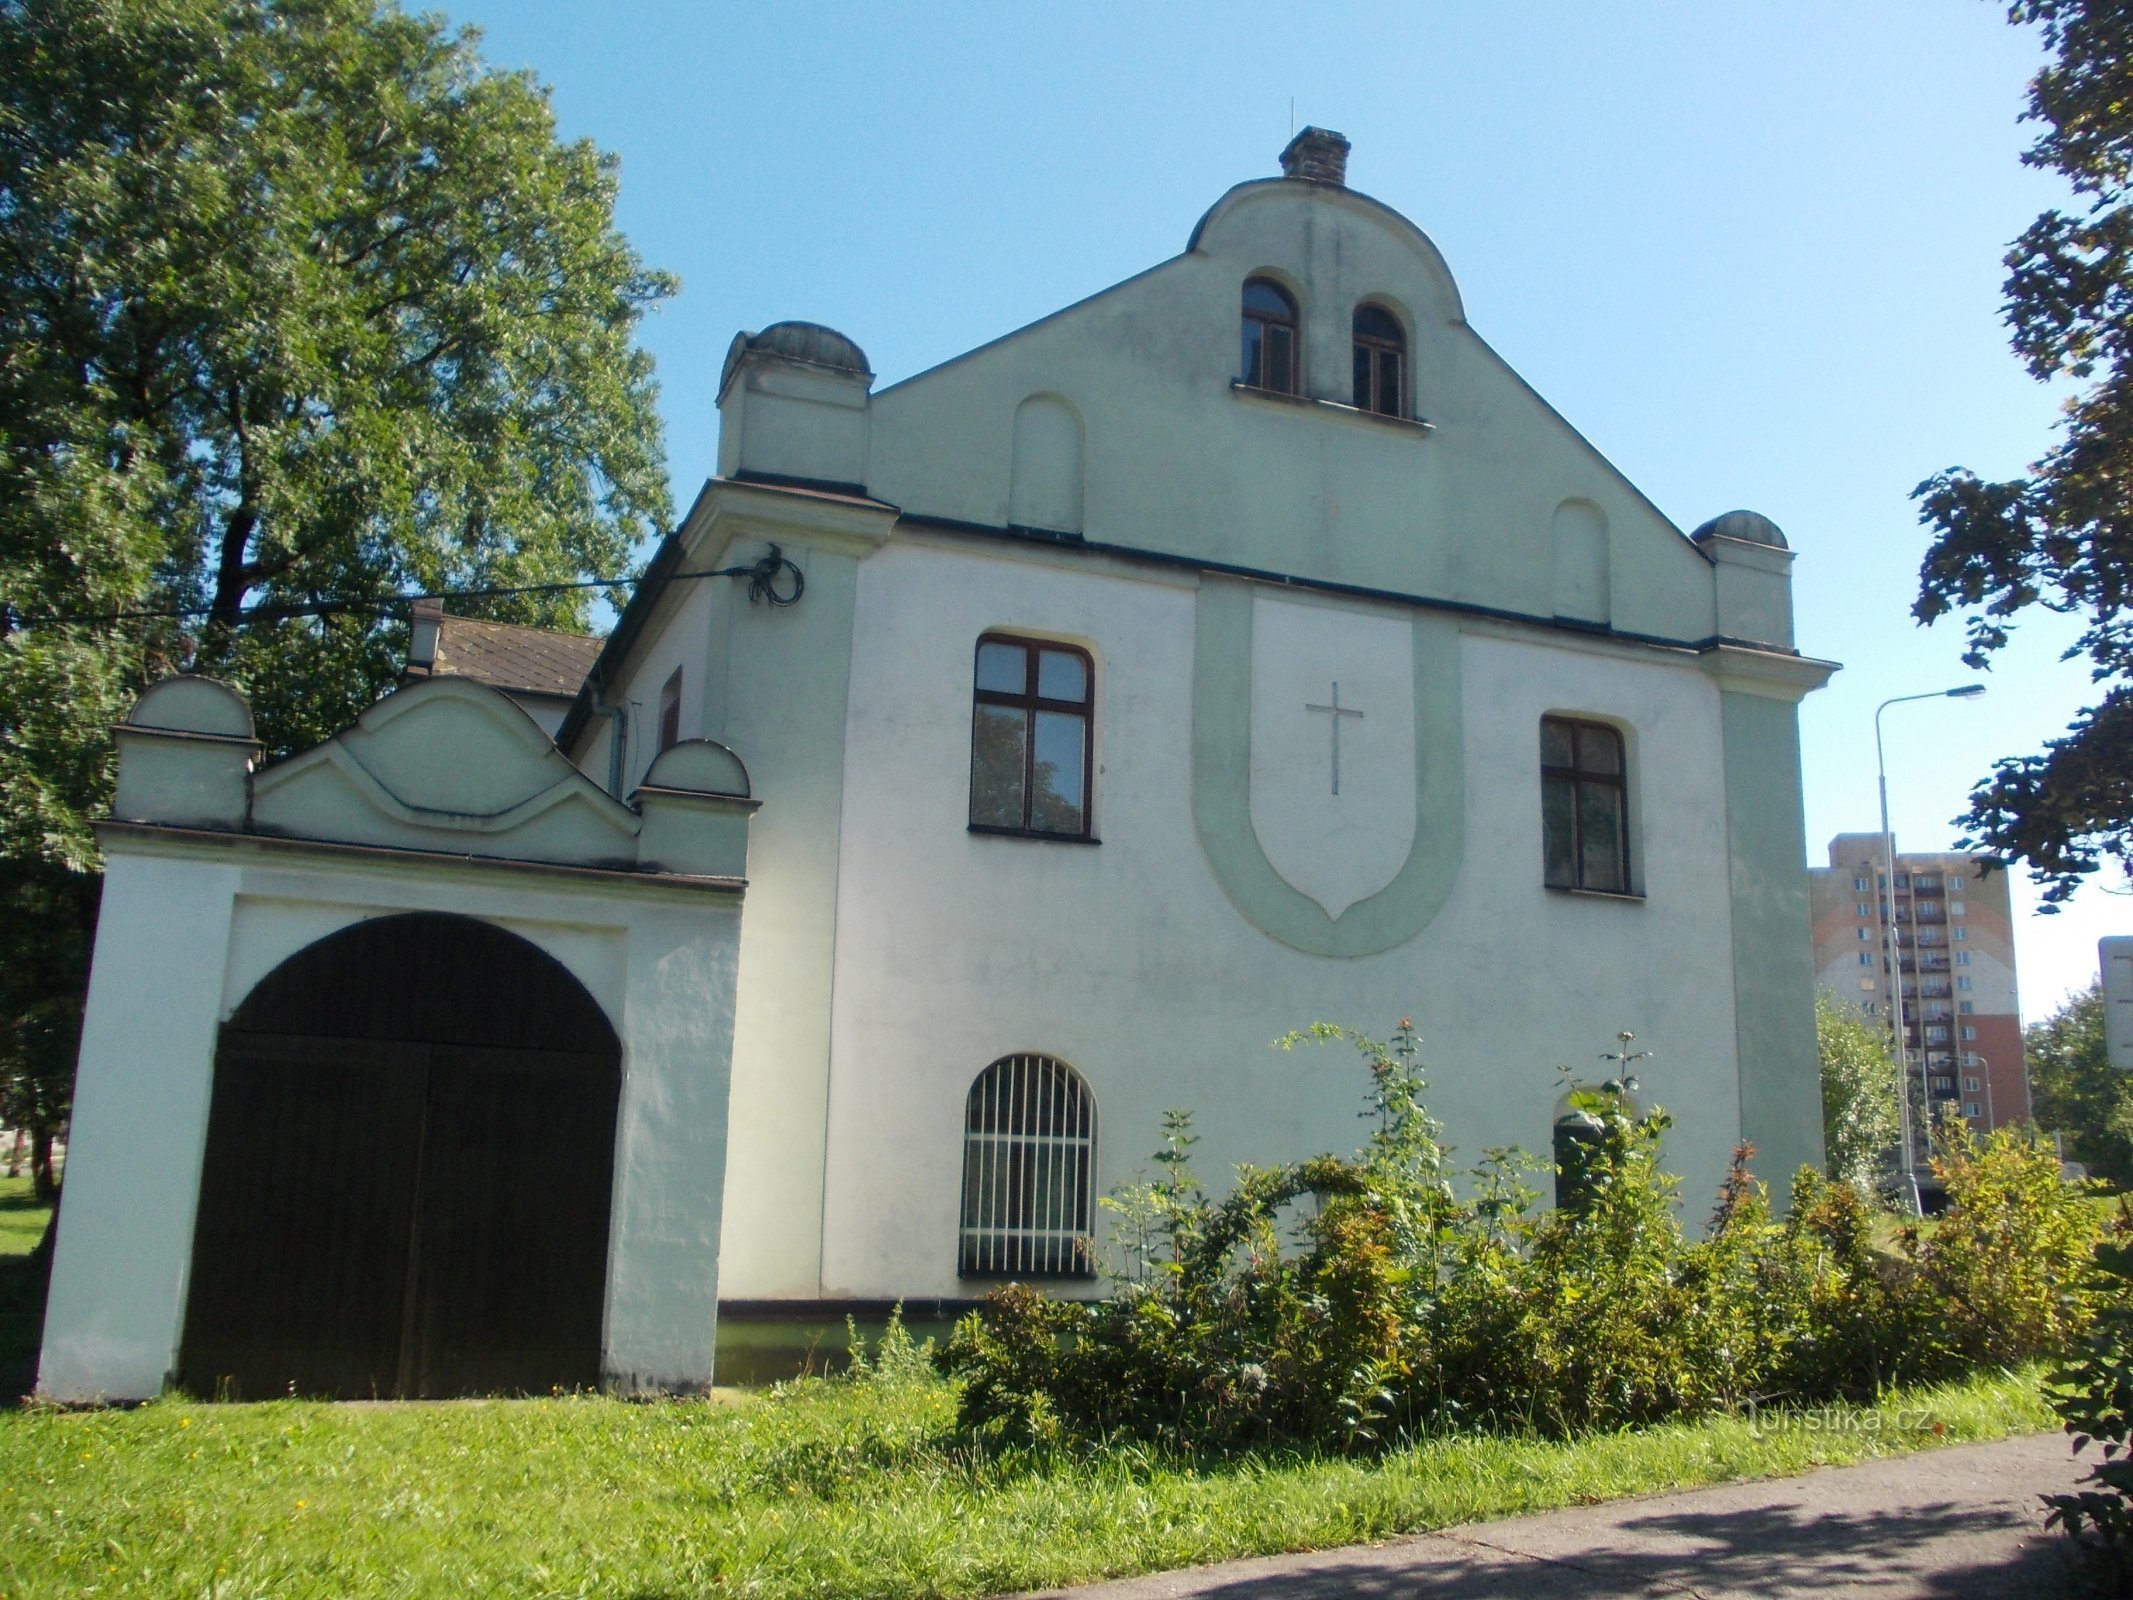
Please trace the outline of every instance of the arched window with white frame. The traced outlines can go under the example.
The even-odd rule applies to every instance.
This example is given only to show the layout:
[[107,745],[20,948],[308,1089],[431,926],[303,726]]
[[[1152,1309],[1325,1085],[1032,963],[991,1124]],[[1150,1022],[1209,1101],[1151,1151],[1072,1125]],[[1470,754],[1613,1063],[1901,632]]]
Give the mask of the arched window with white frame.
[[1084,1278],[1093,1276],[1095,1105],[1084,1079],[1067,1063],[1038,1054],[1016,1054],[996,1060],[975,1079],[966,1100],[959,1270],[963,1277]]

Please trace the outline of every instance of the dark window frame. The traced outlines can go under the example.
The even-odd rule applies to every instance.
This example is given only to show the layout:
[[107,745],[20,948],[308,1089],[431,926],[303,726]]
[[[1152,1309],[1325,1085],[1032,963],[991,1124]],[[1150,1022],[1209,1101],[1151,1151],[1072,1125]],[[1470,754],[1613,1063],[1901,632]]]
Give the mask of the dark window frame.
[[[1066,642],[1000,632],[988,632],[977,638],[972,657],[971,779],[968,825],[971,832],[1056,841],[1095,842],[1093,819],[1093,739],[1096,672],[1093,656],[1087,649]],[[1069,831],[1034,826],[1037,716],[1041,713],[1077,716],[1082,726],[1080,828]],[[978,743],[981,709],[987,705],[1023,711],[1021,822],[1017,826],[978,820],[977,812]],[[978,664],[987,645],[1011,645],[1024,651],[1024,691],[1019,694],[978,686]],[[1039,664],[1043,651],[1071,655],[1082,662],[1084,695],[1078,702],[1040,694]]]
[[[1247,387],[1274,394],[1301,395],[1302,389],[1301,305],[1292,291],[1271,277],[1256,275],[1246,280],[1241,291],[1241,334],[1240,383]],[[1287,383],[1269,382],[1268,355],[1275,330],[1286,333]],[[1261,287],[1270,290],[1283,304],[1286,311],[1278,313],[1252,304],[1252,290]]]
[[[1409,415],[1406,386],[1408,374],[1407,338],[1403,322],[1388,308],[1379,303],[1366,301],[1357,306],[1351,320],[1352,347],[1355,360],[1353,399],[1355,408],[1371,414],[1402,418]],[[1361,325],[1369,312],[1377,313],[1395,330],[1392,334],[1364,331]],[[1390,375],[1391,407],[1384,405],[1387,390],[1385,362],[1393,363]]]
[[[1547,714],[1541,718],[1542,756],[1540,772],[1544,801],[1542,809],[1544,885],[1550,889],[1636,898],[1631,870],[1628,750],[1622,728],[1602,721]],[[1615,883],[1588,881],[1585,856],[1584,815],[1586,792],[1595,788],[1607,790],[1615,797],[1616,845],[1613,862]],[[1563,882],[1549,876],[1547,787],[1552,783],[1569,785],[1571,797],[1569,812],[1571,832],[1569,857],[1573,881]],[[1571,765],[1550,764],[1546,758],[1546,732],[1551,726],[1566,730],[1571,736]],[[1613,745],[1615,770],[1611,773],[1586,763],[1586,739],[1601,738]]]

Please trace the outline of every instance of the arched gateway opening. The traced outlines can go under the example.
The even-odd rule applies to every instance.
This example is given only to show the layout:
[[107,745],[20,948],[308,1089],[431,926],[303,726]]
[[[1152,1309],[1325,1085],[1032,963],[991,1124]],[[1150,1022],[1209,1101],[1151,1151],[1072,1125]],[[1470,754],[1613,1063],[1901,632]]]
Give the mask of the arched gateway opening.
[[598,1383],[621,1047],[601,1009],[568,969],[522,938],[470,917],[415,913],[365,921],[311,945],[264,978],[220,1030],[179,1366],[180,1382],[198,1394],[253,1399],[289,1394],[346,1397],[537,1393]]

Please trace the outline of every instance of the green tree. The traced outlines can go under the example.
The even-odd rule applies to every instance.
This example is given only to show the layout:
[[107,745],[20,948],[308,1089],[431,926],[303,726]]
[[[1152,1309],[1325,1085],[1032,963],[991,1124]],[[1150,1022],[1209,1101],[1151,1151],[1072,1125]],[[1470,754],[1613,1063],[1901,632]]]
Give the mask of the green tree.
[[2104,1035],[2105,1002],[2100,985],[2070,999],[2057,1013],[2025,1030],[2024,1048],[2030,1071],[2033,1115],[2039,1128],[2063,1137],[2065,1155],[2118,1189],[2133,1188],[2133,1077],[2113,1067],[2108,1060]]
[[[632,343],[638,317],[673,287],[642,264],[614,227],[615,165],[586,142],[559,143],[544,90],[528,75],[484,68],[473,39],[375,0],[0,0],[0,907],[0,969],[37,968],[37,983],[0,986],[0,1073],[19,1081],[70,1059],[82,964],[50,974],[50,952],[83,948],[97,893],[91,819],[109,798],[109,727],[144,683],[180,668],[226,676],[251,695],[270,755],[306,745],[341,724],[391,682],[407,626],[390,597],[437,589],[549,584],[620,573],[633,547],[670,517],[649,359]],[[547,626],[583,625],[589,600],[583,591],[494,597],[458,609]],[[57,621],[143,611],[192,615]]]
[[2067,406],[2061,439],[2025,476],[1997,483],[1953,467],[1917,487],[1922,521],[1934,530],[1913,612],[1925,624],[1958,609],[1966,614],[1970,664],[1981,667],[2010,638],[2011,617],[2033,605],[2086,617],[2074,654],[2086,656],[2102,697],[2039,754],[2003,759],[1971,795],[1964,844],[2027,861],[2049,904],[2063,900],[2108,857],[2125,870],[2133,844],[2133,451],[2133,95],[2127,92],[2127,60],[2133,57],[2133,11],[2101,0],[2015,0],[2009,21],[2039,24],[2053,58],[2032,80],[2026,116],[2044,129],[2023,160],[2069,180],[2076,203],[2041,215],[2008,254],[2003,309],[2018,354],[2039,381],[2073,379],[2086,385]]
[[1900,1111],[1897,1096],[1898,1075],[1885,1030],[1826,990],[1816,992],[1816,1017],[1825,1137],[1825,1166],[1830,1177],[1870,1195],[1900,1137]]

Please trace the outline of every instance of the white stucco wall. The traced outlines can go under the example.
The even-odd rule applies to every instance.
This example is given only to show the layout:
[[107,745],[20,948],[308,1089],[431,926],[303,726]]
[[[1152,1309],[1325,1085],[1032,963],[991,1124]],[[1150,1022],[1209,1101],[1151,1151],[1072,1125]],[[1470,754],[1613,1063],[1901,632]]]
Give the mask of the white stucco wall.
[[[1645,1082],[1680,1119],[1667,1152],[1699,1211],[1739,1133],[1716,689],[1698,672],[1614,648],[1557,648],[1478,627],[1464,638],[1466,851],[1451,899],[1419,939],[1379,956],[1344,961],[1301,954],[1250,925],[1215,881],[1191,818],[1193,581],[1150,569],[1067,567],[900,539],[862,565],[852,660],[837,922],[821,1287],[827,1296],[958,1295],[973,1289],[954,1272],[963,1099],[975,1074],[1003,1053],[1033,1050],[1066,1059],[1088,1078],[1099,1104],[1099,1190],[1144,1166],[1167,1106],[1196,1111],[1202,1178],[1219,1185],[1237,1160],[1273,1161],[1357,1144],[1363,1072],[1334,1052],[1278,1053],[1268,1041],[1316,1019],[1346,1022],[1382,1035],[1408,1014],[1422,1030],[1436,1109],[1465,1153],[1508,1142],[1545,1152],[1560,1063],[1588,1075],[1622,1026],[1656,1051]],[[980,836],[967,831],[972,648],[992,628],[1082,642],[1097,660],[1096,846]],[[1552,894],[1541,887],[1537,720],[1549,710],[1605,716],[1629,730],[1645,903]],[[740,1188],[729,1188],[729,1261],[749,1260],[742,1238],[782,1224]],[[745,1269],[728,1273],[729,1298],[780,1292]]]
[[[679,738],[686,739],[704,736],[705,675],[702,649],[712,608],[729,585],[725,580],[692,580],[676,586],[644,649],[631,660],[628,670],[607,698],[607,704],[628,708],[621,798],[626,798],[639,783],[658,753],[662,693],[676,668],[682,671]],[[608,753],[604,738],[583,763],[587,774],[604,785],[608,779]]]
[[177,1361],[218,1028],[264,975],[316,940],[364,918],[425,909],[482,918],[526,938],[568,967],[607,1014],[623,1041],[623,1085],[616,1147],[603,1370],[619,1389],[695,1388],[711,1380],[733,982],[741,922],[738,898],[644,884],[623,885],[498,865],[303,857],[237,840],[107,837],[107,888],[83,1041],[67,1198],[45,1331],[38,1392],[62,1400],[137,1398],[158,1394]]
[[[1790,1013],[1757,989],[1758,945],[1780,946],[1794,839],[1740,795],[1784,793],[1784,761],[1749,772],[1734,746],[1776,750],[1788,726],[1729,715],[1708,645],[1790,661],[1787,551],[1687,539],[1469,329],[1445,262],[1414,226],[1376,202],[1328,185],[1245,183],[1211,209],[1181,256],[866,399],[860,498],[843,427],[832,445],[756,403],[783,378],[775,350],[746,353],[724,396],[720,470],[683,527],[693,568],[750,558],[775,541],[807,572],[806,599],[777,613],[713,584],[702,614],[666,605],[630,653],[627,694],[650,702],[674,661],[703,660],[700,726],[746,760],[764,807],[751,835],[749,929],[740,957],[723,1294],[732,1299],[953,1295],[963,1094],[987,1062],[1020,1050],[1061,1056],[1091,1080],[1101,1111],[1102,1188],[1144,1161],[1168,1105],[1200,1114],[1204,1174],[1356,1143],[1362,1070],[1345,1059],[1270,1053],[1272,1036],[1319,1018],[1382,1032],[1414,1014],[1436,1070],[1436,1105],[1466,1152],[1505,1142],[1546,1151],[1560,1065],[1590,1077],[1621,1027],[1658,1052],[1645,1079],[1680,1119],[1669,1154],[1699,1208],[1743,1129],[1743,1082],[1803,1082]],[[1096,660],[1094,845],[976,836],[967,831],[972,646],[990,628],[1075,642]],[[1557,711],[1619,724],[1630,748],[1634,897],[1570,897],[1541,888],[1537,721]],[[1327,730],[1195,703],[1212,678],[1290,673],[1286,692],[1349,675],[1378,720],[1355,732],[1356,802],[1329,823],[1291,771]],[[1301,306],[1299,394],[1279,397],[1237,386],[1239,290],[1257,273],[1287,283]],[[1391,309],[1409,333],[1412,404],[1399,419],[1358,414],[1349,400],[1352,309],[1364,299]],[[1196,763],[1213,747],[1252,769],[1249,805],[1212,817]],[[1451,745],[1380,743],[1408,704]],[[1767,665],[1773,701],[1797,699],[1826,669]],[[1048,547],[1027,526],[1078,532],[1089,543]],[[803,479],[782,489],[731,481],[750,472]],[[1732,897],[1778,911],[1743,920]],[[596,737],[572,753],[599,771]]]
[[105,884],[79,1061],[64,1210],[46,1313],[38,1391],[59,1399],[141,1398],[158,1394],[175,1363],[207,1118],[216,1030],[223,1017],[220,976],[242,872],[230,864],[168,861],[107,849]]

